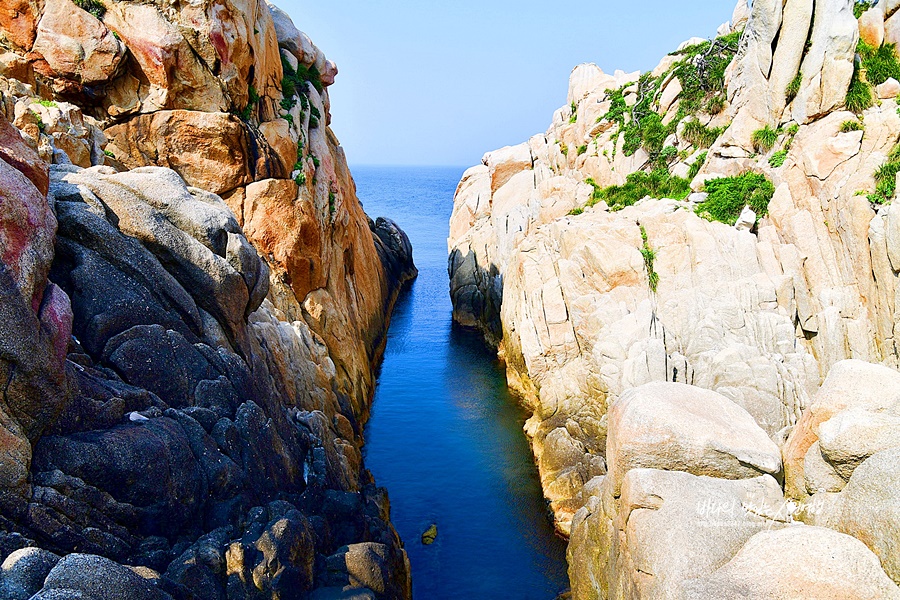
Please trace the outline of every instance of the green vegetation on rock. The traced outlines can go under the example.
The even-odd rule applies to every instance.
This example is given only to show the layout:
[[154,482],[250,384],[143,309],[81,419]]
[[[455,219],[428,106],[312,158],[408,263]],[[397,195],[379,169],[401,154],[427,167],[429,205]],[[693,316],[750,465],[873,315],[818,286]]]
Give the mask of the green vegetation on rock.
[[759,218],[766,215],[768,210],[768,205],[774,194],[775,189],[773,184],[763,175],[754,173],[745,173],[738,176],[710,180],[706,182],[705,188],[708,195],[707,199],[696,206],[696,213],[707,220],[718,221],[730,225],[734,225],[745,206],[749,206]]
[[655,272],[654,265],[656,256],[654,251],[649,245],[647,232],[642,224],[640,230],[643,244],[640,250],[643,258],[648,277],[648,283],[652,292],[656,293],[659,281],[659,275]]
[[891,151],[886,162],[876,170],[874,176],[876,184],[875,192],[868,195],[868,199],[875,204],[887,204],[892,200],[896,190],[896,178],[898,173],[900,173],[900,144],[898,144]]
[[702,167],[705,163],[708,156],[708,152],[704,152],[699,155],[691,165],[688,176],[688,180],[693,180],[697,175]]
[[724,131],[722,128],[710,128],[696,119],[691,119],[684,123],[681,136],[685,140],[697,148],[709,148]]
[[780,130],[772,129],[768,124],[766,126],[753,132],[751,137],[751,141],[756,151],[764,154],[769,152],[775,145],[780,134]]
[[602,188],[596,184],[592,178],[585,181],[594,187],[594,191],[588,205],[592,206],[601,201],[605,201],[611,210],[618,210],[634,204],[645,197],[658,198],[669,198],[677,200],[684,200],[690,193],[690,180],[671,175],[666,169],[657,169],[649,173],[640,171],[629,174],[624,185]]
[[783,166],[788,154],[788,149],[783,149],[774,153],[769,159],[769,165],[774,168],[778,168]]
[[92,15],[98,19],[102,19],[105,14],[106,9],[103,3],[97,0],[73,0],[74,4]]
[[802,73],[798,71],[796,75],[788,85],[785,91],[785,98],[787,103],[792,102],[798,95],[802,85],[803,79]]
[[890,78],[900,80],[900,62],[897,55],[895,43],[886,43],[877,49],[860,40],[857,47],[857,52],[860,56],[866,79],[872,85],[880,85]]
[[840,133],[847,133],[855,131],[864,131],[864,125],[861,121],[857,120],[847,120],[842,123],[840,127]]

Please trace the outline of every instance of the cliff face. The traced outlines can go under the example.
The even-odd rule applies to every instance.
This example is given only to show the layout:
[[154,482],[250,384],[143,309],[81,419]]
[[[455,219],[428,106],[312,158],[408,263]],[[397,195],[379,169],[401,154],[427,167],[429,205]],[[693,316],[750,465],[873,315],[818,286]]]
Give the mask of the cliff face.
[[[786,589],[802,589],[806,597],[897,597],[899,576],[887,547],[896,541],[896,501],[874,498],[897,473],[855,467],[892,446],[876,405],[894,416],[899,358],[895,340],[900,209],[893,204],[895,147],[900,139],[896,80],[880,80],[866,57],[897,33],[896,3],[882,2],[856,20],[852,1],[755,1],[751,10],[743,0],[715,40],[691,39],[648,74],[606,74],[593,64],[572,71],[567,105],[556,112],[549,130],[524,144],[487,153],[482,164],[466,172],[457,191],[449,241],[451,288],[456,321],[480,328],[506,359],[509,384],[534,413],[525,425],[559,529],[570,536],[570,573],[576,598],[671,598],[736,597],[751,584],[754,597],[776,597]],[[840,546],[874,568],[871,588],[801,580],[796,571],[849,570],[845,560],[826,566],[827,549]],[[747,185],[749,172],[771,183],[766,204],[753,213],[738,193],[732,217],[715,219],[724,186]],[[775,443],[772,462],[758,462],[761,448],[734,447],[730,441],[764,433]],[[743,434],[727,433],[709,424],[735,409],[752,418]],[[867,499],[893,516],[866,522],[859,494],[850,509],[847,489],[869,489]],[[756,537],[761,529],[778,529],[800,519],[856,536],[859,541],[810,528],[787,527],[790,534]],[[706,501],[730,506],[729,525],[711,526],[712,513],[691,512]],[[849,425],[854,414],[854,441],[841,429],[841,450],[825,448],[823,431]],[[880,382],[841,401],[834,399],[855,380]],[[731,455],[751,471],[709,464]],[[875,97],[858,107],[853,100],[861,87]],[[691,566],[672,556],[674,547],[693,557]],[[802,565],[789,554],[801,546],[808,548]],[[792,566],[783,572],[766,552]]]
[[338,71],[278,7],[261,2],[150,3],[49,1],[20,3],[2,10],[0,69],[0,267],[3,394],[0,398],[0,597],[11,598],[51,597],[189,599],[316,597],[339,597],[345,588],[380,599],[410,596],[409,562],[389,519],[388,499],[361,464],[362,433],[391,308],[401,285],[415,275],[409,241],[390,220],[371,221],[362,210],[342,149],[330,129],[328,90]]

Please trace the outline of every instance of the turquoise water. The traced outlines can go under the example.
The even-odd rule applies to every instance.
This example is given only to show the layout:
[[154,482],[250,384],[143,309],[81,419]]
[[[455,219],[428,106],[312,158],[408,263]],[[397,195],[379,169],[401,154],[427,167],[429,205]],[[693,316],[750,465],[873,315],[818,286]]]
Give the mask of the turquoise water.
[[[448,286],[446,241],[453,194],[463,168],[361,168],[352,169],[367,214],[391,216],[410,236],[420,277],[400,298],[394,312],[370,420],[366,428],[365,461],[378,483],[389,490],[393,521],[405,543],[412,565],[414,597],[419,600],[506,598],[528,600],[551,600],[567,587],[564,541],[554,535],[528,443],[522,430],[525,415],[507,391],[503,368],[477,335],[452,326]],[[423,546],[420,535],[434,522],[439,532],[435,544]]]

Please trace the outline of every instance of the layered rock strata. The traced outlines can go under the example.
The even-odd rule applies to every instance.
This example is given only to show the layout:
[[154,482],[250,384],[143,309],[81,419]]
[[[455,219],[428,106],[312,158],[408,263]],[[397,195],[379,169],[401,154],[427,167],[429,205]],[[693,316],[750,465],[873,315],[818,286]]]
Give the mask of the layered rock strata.
[[409,560],[390,522],[388,498],[361,463],[362,435],[391,307],[402,284],[416,275],[408,239],[392,221],[365,216],[339,143],[330,130],[328,91],[337,69],[278,8],[260,1],[178,4],[52,1],[17,5],[0,16],[4,54],[0,55],[0,305],[0,369],[5,383],[0,400],[0,594],[4,598],[99,598],[194,599],[345,597],[409,598]]
[[[896,8],[882,1],[857,24],[853,2],[740,2],[714,40],[690,39],[649,73],[604,73],[595,65],[580,65],[571,74],[567,105],[555,112],[550,130],[520,145],[491,152],[459,182],[450,227],[450,288],[456,322],[480,329],[506,362],[508,382],[532,414],[525,426],[559,530],[569,536],[570,575],[575,598],[669,598],[744,597],[897,598],[891,534],[895,521],[887,490],[894,480],[885,452],[900,432],[890,416],[900,355],[895,344],[898,207],[871,201],[876,172],[900,140],[898,105],[889,81],[871,91],[877,101],[857,115],[843,106],[853,80],[859,31],[890,29]],[[774,195],[764,216],[745,211],[734,226],[704,218],[705,182],[748,173],[761,174],[773,184]],[[641,171],[649,182],[686,180],[680,199],[652,198],[618,204],[603,194],[613,186],[636,187]],[[697,504],[729,506],[727,517],[694,513]],[[829,380],[860,388],[858,395],[829,392]],[[767,127],[774,139],[767,148],[759,148],[759,132]],[[758,439],[757,448],[734,446]]]

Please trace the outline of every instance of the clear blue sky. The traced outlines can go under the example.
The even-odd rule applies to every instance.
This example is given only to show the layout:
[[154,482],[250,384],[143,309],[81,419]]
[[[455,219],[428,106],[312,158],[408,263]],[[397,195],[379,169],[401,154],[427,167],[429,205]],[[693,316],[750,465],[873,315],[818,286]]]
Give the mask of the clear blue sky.
[[735,0],[551,1],[518,0],[275,0],[341,70],[331,89],[333,125],[351,164],[420,165],[468,165],[478,163],[484,152],[506,145],[519,143],[548,127],[554,110],[565,104],[569,71],[579,63],[594,62],[607,72],[653,69],[660,58],[690,36],[713,37],[717,26],[731,17]]

